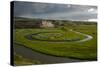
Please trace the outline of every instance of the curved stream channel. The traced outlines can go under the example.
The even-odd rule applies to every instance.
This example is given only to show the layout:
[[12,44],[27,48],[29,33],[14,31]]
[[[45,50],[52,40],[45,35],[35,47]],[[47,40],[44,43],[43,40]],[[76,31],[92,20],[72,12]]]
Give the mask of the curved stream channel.
[[[84,36],[85,38],[80,40],[80,39],[67,40],[53,40],[55,41],[51,40],[42,40],[35,38],[32,37],[32,35],[35,35],[39,33],[36,33],[32,34],[25,36],[25,37],[30,40],[37,40],[42,41],[55,42],[83,42],[93,39],[93,37],[89,35],[79,32],[75,31],[71,29],[68,30],[71,31],[80,35]],[[38,32],[41,33],[43,32]]]
[[40,60],[38,61],[43,62],[47,64],[50,63],[48,64],[53,63],[63,63],[68,62],[66,63],[73,62],[78,62],[87,61],[85,60],[79,60],[67,58],[59,57],[52,56],[44,54],[34,51],[33,50],[28,48],[21,45],[14,44],[14,50],[17,54],[21,55],[26,58],[28,58],[32,60]]
[[[67,58],[61,57],[52,56],[44,54],[34,51],[33,50],[23,46],[22,45],[14,44],[13,47],[14,47],[14,51],[18,54],[24,56],[22,57],[28,58],[32,60],[40,60],[38,61],[43,62],[47,64],[54,63],[65,63],[68,62],[66,63],[73,62],[77,62],[88,61],[86,60],[80,60]],[[80,34],[86,37],[87,38],[85,38],[82,40],[76,42],[84,42],[88,40],[91,40],[93,37],[89,35],[75,31],[74,30],[75,33]],[[74,31],[72,30],[70,29],[70,31]]]
[[75,42],[83,42],[93,39],[93,37],[89,35],[79,32],[75,31],[71,29],[69,30],[72,31],[78,34],[80,34],[86,37],[87,38],[85,38],[81,40]]

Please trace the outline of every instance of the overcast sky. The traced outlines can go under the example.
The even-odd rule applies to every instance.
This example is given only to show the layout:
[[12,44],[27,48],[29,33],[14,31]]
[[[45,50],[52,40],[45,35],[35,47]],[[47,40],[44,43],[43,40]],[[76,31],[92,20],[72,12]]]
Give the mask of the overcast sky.
[[49,19],[55,19],[59,20],[57,19],[66,20],[90,20],[88,21],[92,20],[95,21],[93,20],[97,20],[97,7],[95,6],[79,5],[65,4],[57,4],[43,3],[29,2],[25,2],[18,1],[14,2],[14,17],[19,17],[34,18]]

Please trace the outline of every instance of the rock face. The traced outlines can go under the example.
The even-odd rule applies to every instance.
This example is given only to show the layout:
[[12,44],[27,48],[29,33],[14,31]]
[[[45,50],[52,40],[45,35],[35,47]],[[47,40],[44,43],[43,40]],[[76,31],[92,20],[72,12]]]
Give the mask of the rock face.
[[50,27],[54,27],[54,24],[50,21],[42,21],[40,25],[40,27],[45,27],[43,28]]

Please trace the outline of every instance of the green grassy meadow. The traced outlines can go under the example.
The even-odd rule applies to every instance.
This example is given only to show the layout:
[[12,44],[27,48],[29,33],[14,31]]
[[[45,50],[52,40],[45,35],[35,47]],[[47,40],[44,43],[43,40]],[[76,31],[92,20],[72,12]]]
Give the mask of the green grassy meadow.
[[[13,30],[13,38],[14,43],[17,43],[28,48],[33,50],[34,51],[49,55],[54,56],[69,58],[77,59],[82,60],[96,60],[97,58],[97,32],[96,34],[97,30],[96,27],[97,29],[95,22],[94,24],[90,24],[87,22],[89,24],[81,24],[83,23],[78,24],[78,27],[76,23],[76,26],[75,23],[74,23],[70,25],[66,24],[68,23],[66,22],[67,23],[62,26],[58,26],[55,28],[17,28]],[[79,40],[86,38],[82,35],[77,34],[74,32],[68,30],[70,29],[74,29],[72,30],[77,31],[85,34],[90,35],[94,38],[93,39],[83,42],[76,42],[72,41],[70,42],[68,41],[60,42],[61,40],[70,39],[78,39],[76,38],[81,39]],[[29,36],[27,35],[32,35],[32,37],[37,39],[35,39],[31,40],[25,37],[27,36]],[[39,34],[34,35],[31,34],[34,34],[37,33]],[[59,41],[57,42],[52,42],[54,41]],[[15,55],[15,57],[19,57],[17,56]],[[15,60],[16,62],[19,60]],[[62,28],[63,26],[64,28],[64,29]],[[20,63],[19,61],[18,65]],[[35,40],[38,39],[40,40]],[[41,32],[43,33],[40,33]],[[44,41],[41,41],[42,40]]]
[[[74,22],[66,21],[67,22],[63,21],[57,21],[54,23],[56,27],[52,28],[41,28],[37,26],[36,25],[31,22],[26,21],[28,22],[23,21],[23,22],[16,21],[14,26],[16,27],[13,30],[13,41],[15,44],[16,42],[18,46],[19,45],[29,48],[27,49],[32,49],[34,51],[44,54],[57,57],[61,57],[74,59],[85,60],[90,61],[97,60],[97,23],[95,22],[78,22],[72,21]],[[20,55],[15,52],[14,57],[14,64],[18,65],[23,64],[38,64],[42,63],[41,61],[37,60],[32,60],[24,57]],[[81,40],[85,38],[86,38],[86,37],[80,34],[78,34],[72,31],[69,30],[71,29],[75,31],[89,35],[93,37],[92,39],[84,42],[77,42],[75,41]],[[28,39],[27,36],[31,36],[31,39]],[[36,23],[37,22],[36,19],[34,22]],[[60,22],[63,24],[59,24],[59,22]],[[39,22],[40,22],[40,20],[38,21]],[[34,25],[35,25],[35,29],[34,26]],[[32,19],[31,21],[33,21]],[[52,22],[54,22],[53,20]]]

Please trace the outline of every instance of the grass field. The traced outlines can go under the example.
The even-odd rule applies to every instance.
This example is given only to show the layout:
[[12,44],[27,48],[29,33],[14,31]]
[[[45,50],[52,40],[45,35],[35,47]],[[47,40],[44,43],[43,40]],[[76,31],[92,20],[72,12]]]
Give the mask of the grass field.
[[[74,27],[69,27],[69,29],[72,29],[76,31],[90,35],[94,38],[88,41],[84,42],[77,43],[79,42],[59,42],[59,40],[69,39],[73,39],[77,38],[81,39],[85,38],[84,36],[77,34],[68,30],[66,31],[64,31],[59,28],[45,28],[39,29],[39,28],[23,29],[17,29],[13,30],[14,32],[14,36],[13,34],[14,40],[14,42],[16,42],[35,51],[40,52],[44,54],[48,54],[49,55],[62,57],[71,58],[85,60],[96,60],[97,58],[97,53],[96,55],[97,49],[97,39],[96,35],[97,37],[96,30],[96,25],[81,25],[77,26],[73,28]],[[58,42],[50,42],[46,41],[34,40],[36,39],[30,40],[28,39],[24,36],[30,35],[35,33],[39,33],[40,32],[50,32],[48,33],[43,33],[35,35],[33,35],[31,36],[42,40],[58,40]]]
[[14,60],[14,65],[25,65],[28,64],[26,65],[35,64],[40,64],[42,62],[35,60],[31,60],[20,55],[16,53],[14,53],[14,58],[15,62]]
[[86,38],[84,36],[71,31],[67,31],[57,30],[55,31],[51,30],[53,31],[48,32],[50,31],[44,31],[46,32],[39,31],[39,34],[37,31],[36,34],[31,36],[35,39],[41,40],[44,41],[42,40],[47,41],[57,41],[55,42],[62,41],[72,40],[81,39],[79,40]]

